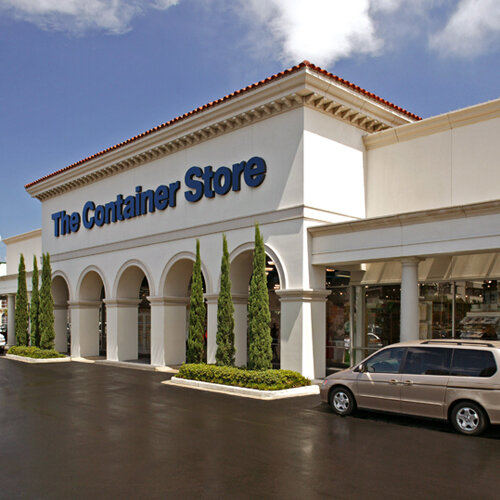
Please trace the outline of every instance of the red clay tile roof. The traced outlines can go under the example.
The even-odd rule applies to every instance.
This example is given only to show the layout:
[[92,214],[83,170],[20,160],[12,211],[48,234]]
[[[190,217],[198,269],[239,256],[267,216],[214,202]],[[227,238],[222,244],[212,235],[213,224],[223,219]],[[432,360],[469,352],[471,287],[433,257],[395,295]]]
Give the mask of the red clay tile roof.
[[296,72],[305,67],[309,68],[330,78],[370,98],[396,110],[397,111],[415,120],[421,120],[422,118],[370,92],[319,67],[306,60],[297,65],[269,77],[202,106],[155,127],[124,141],[76,162],[25,185],[26,189],[47,179],[74,168],[80,165],[114,150],[118,149],[137,140],[142,138],[201,112],[216,105],[220,104],[240,95],[250,90],[261,86]]

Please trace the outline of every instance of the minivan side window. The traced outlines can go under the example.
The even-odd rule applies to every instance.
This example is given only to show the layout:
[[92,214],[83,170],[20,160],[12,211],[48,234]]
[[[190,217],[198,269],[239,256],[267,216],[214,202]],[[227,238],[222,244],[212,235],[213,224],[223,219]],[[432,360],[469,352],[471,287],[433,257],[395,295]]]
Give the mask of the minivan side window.
[[378,352],[365,362],[366,371],[377,373],[399,373],[400,367],[406,348],[398,348],[391,348]]
[[452,349],[448,348],[413,347],[409,347],[403,368],[401,373],[410,374],[435,375],[449,375],[452,355]]
[[450,376],[456,376],[479,377],[489,377],[496,373],[497,369],[494,357],[492,352],[484,350],[462,349],[454,349]]

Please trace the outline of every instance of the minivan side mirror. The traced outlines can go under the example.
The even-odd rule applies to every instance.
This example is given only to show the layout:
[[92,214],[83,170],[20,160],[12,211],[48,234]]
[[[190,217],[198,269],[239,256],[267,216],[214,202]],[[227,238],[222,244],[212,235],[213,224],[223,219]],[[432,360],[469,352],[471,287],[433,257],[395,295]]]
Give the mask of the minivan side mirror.
[[362,363],[356,367],[353,371],[358,372],[364,373],[366,370],[366,365],[363,363]]

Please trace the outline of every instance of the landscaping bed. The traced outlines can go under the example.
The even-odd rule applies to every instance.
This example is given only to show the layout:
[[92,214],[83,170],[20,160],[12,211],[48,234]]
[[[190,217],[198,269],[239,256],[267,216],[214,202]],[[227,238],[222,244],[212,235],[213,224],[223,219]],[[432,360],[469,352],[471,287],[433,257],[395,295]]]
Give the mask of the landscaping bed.
[[13,356],[29,358],[38,360],[45,359],[57,359],[66,358],[68,357],[60,353],[53,349],[41,349],[37,347],[33,346],[13,346],[8,350],[7,357]]
[[178,374],[174,378],[199,381],[223,385],[270,391],[276,391],[301,387],[310,386],[312,382],[300,374],[290,370],[250,370],[242,368],[204,364],[185,364],[180,367]]

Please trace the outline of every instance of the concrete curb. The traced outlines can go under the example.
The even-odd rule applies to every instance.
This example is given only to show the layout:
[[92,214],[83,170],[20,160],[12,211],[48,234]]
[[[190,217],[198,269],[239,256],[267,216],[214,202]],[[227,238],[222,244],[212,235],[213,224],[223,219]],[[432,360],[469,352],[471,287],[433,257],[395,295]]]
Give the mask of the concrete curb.
[[71,357],[71,361],[75,362],[92,364],[95,363],[95,360],[88,359],[81,357]]
[[319,386],[315,385],[275,391],[269,391],[230,386],[205,382],[193,380],[183,379],[174,377],[170,380],[162,381],[162,384],[175,386],[220,393],[235,396],[244,397],[268,401],[293,397],[315,395],[319,394]]
[[57,358],[37,359],[28,357],[10,354],[5,354],[5,358],[28,363],[50,363],[71,362],[71,357]]
[[[130,362],[113,361],[103,360],[92,360],[93,363],[116,367],[133,369],[138,370],[159,372],[176,373],[179,371],[168,366],[154,366],[146,364]],[[83,362],[88,362],[87,360]]]
[[9,354],[5,354],[5,358],[11,359],[28,363],[43,363],[66,362],[74,362],[92,364],[99,364],[123,368],[135,369],[138,370],[171,373],[178,373],[178,369],[168,366],[153,366],[139,363],[114,361],[89,359],[81,357],[73,357],[67,356],[63,358],[58,358],[38,359]]

